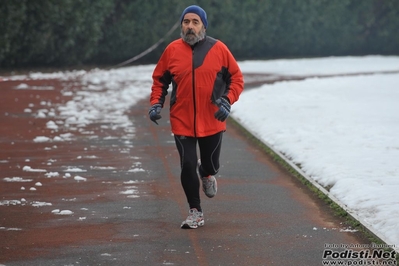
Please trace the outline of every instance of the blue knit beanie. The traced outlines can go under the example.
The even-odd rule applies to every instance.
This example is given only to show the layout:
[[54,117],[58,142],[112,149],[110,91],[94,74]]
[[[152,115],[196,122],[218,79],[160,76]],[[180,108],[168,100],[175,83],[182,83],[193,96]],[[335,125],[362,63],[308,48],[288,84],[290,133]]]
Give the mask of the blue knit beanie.
[[205,11],[200,7],[196,5],[192,5],[188,7],[183,11],[183,12],[180,18],[181,23],[182,23],[184,16],[188,13],[194,13],[198,15],[201,19],[203,24],[206,29],[208,24],[207,19],[207,15]]

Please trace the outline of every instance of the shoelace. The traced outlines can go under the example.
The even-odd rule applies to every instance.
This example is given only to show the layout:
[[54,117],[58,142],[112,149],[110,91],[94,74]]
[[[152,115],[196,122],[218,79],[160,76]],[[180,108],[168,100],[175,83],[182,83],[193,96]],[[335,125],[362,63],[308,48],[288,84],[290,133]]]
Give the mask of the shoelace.
[[193,210],[190,210],[189,215],[190,219],[195,220],[196,220],[201,217],[201,213],[197,211]]

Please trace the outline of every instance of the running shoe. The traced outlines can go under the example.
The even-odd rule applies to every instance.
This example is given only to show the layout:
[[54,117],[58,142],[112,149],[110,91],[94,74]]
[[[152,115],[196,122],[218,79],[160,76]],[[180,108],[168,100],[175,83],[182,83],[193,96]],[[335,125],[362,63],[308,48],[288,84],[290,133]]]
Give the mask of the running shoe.
[[215,196],[217,192],[217,182],[215,176],[211,175],[204,177],[201,176],[199,169],[201,162],[202,161],[198,160],[198,164],[197,171],[198,175],[200,178],[202,182],[202,187],[204,192],[207,197],[211,198]]
[[186,229],[195,229],[199,227],[204,225],[204,223],[203,212],[200,212],[195,208],[189,210],[189,214],[186,220],[182,222],[181,228]]

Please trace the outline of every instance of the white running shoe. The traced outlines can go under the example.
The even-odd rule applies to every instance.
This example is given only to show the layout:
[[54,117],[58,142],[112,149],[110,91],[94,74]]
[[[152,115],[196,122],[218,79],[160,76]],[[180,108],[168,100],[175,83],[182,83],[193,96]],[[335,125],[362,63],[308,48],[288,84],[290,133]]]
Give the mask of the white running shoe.
[[199,159],[198,162],[197,173],[200,178],[202,182],[202,187],[204,192],[207,197],[211,198],[215,196],[217,192],[217,182],[215,176],[210,175],[206,177],[203,177],[200,175],[199,168],[201,164],[201,162]]
[[195,208],[189,210],[189,214],[186,220],[182,222],[181,228],[188,229],[195,229],[199,227],[204,225],[204,223],[203,212],[200,212]]

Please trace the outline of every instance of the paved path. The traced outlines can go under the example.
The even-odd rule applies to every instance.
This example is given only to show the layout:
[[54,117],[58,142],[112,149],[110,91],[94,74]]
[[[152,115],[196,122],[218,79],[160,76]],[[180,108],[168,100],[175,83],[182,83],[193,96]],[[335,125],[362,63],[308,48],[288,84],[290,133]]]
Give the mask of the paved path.
[[[147,116],[148,102],[143,101],[131,108],[129,115],[136,128],[128,140],[123,130],[111,130],[105,125],[92,125],[84,131],[75,130],[73,139],[61,142],[32,142],[36,136],[55,136],[61,134],[45,127],[50,118],[36,118],[32,115],[45,105],[55,106],[66,102],[69,98],[59,93],[67,84],[56,80],[42,81],[23,81],[30,86],[54,86],[56,90],[17,90],[13,89],[22,82],[13,81],[1,82],[0,115],[0,248],[0,264],[9,266],[30,265],[277,265],[321,265],[321,257],[326,244],[349,244],[366,243],[357,233],[339,232],[346,226],[331,214],[328,208],[247,139],[230,124],[225,135],[221,159],[221,170],[218,176],[219,192],[213,200],[202,196],[205,219],[205,226],[196,230],[184,230],[179,227],[188,212],[186,201],[180,184],[178,157],[166,118],[162,119],[159,126],[149,122]],[[61,174],[51,177],[42,172],[26,172],[24,166]],[[6,177],[19,177],[32,180],[25,182],[5,182]],[[86,170],[81,173],[71,171],[72,167]],[[84,177],[86,181],[75,180],[76,175]],[[69,215],[61,215],[63,210],[74,212]],[[25,112],[29,105],[33,113]],[[43,186],[35,185],[39,181]]]

